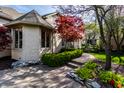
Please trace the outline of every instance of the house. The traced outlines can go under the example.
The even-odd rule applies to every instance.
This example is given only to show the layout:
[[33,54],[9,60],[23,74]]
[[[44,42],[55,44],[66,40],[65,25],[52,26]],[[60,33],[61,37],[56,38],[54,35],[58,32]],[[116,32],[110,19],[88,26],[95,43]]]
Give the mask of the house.
[[[0,11],[0,26],[11,21],[12,20],[9,15],[6,14]],[[9,56],[11,55],[11,51],[7,49],[1,52],[0,53],[0,57]]]
[[[56,16],[57,18],[57,13],[52,13],[42,16],[37,12],[34,10],[33,10],[29,12],[18,17],[19,18],[12,19],[12,20],[5,23],[2,23],[6,26],[10,29],[11,29],[12,42],[11,47],[10,54],[13,60],[14,59],[19,60],[23,60],[27,61],[32,60],[38,61],[43,54],[46,53],[56,53],[60,51],[64,46],[64,42],[61,41],[63,41],[60,37],[59,39],[59,34],[54,32],[55,22]],[[73,43],[75,48],[81,48],[81,40],[78,41],[74,42]],[[6,56],[8,55],[3,55]]]
[[[0,27],[2,25],[10,22],[18,17],[22,15],[22,13],[17,12],[15,9],[3,6],[0,6]],[[11,56],[11,52],[10,48],[7,48],[7,49],[1,52],[0,53],[0,58],[3,57],[7,56]]]

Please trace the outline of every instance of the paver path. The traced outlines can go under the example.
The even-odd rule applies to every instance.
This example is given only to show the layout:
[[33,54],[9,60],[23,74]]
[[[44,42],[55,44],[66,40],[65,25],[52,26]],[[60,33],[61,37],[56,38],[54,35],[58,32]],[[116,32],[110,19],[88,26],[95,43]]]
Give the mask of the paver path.
[[[3,70],[0,71],[0,87],[10,87],[14,88],[12,87],[21,88],[19,87],[24,88],[30,88],[28,87],[35,88],[48,88],[46,87],[54,88],[52,87],[57,88],[61,88],[59,87],[68,88],[77,88],[86,87],[84,86],[83,86],[71,79],[66,77],[67,72],[71,71],[72,70],[74,69],[67,66],[60,67],[56,68],[49,67],[44,65],[40,65],[38,66],[26,67],[13,69]],[[80,57],[73,60],[74,61],[83,62],[83,63],[89,60],[89,59],[93,59],[94,57],[89,54],[85,53]]]
[[69,66],[67,67],[75,68],[73,69],[80,67],[85,63],[91,60],[94,60],[96,58],[92,55],[87,53],[83,53],[81,57],[73,59],[72,61],[67,64]]
[[96,58],[92,55],[87,53],[83,53],[81,57],[73,59],[72,61],[84,63],[90,60],[94,60]]
[[68,88],[75,88],[86,87],[84,86],[83,86],[71,79],[66,77],[66,73],[71,70],[72,70],[72,69],[66,66],[61,67],[57,68],[48,67],[43,65],[39,65],[39,66],[26,67],[14,69],[4,70],[2,71],[1,69],[0,74],[0,87],[10,87],[14,88],[12,87],[21,88],[19,87],[24,88],[30,88],[28,87],[35,88],[48,88],[46,87],[54,88],[52,87],[57,88],[61,88],[59,87]]

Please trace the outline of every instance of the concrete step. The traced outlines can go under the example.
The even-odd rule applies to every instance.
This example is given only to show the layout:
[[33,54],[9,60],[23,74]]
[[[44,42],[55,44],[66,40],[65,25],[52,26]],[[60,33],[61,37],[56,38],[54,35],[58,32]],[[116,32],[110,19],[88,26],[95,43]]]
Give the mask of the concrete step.
[[72,63],[74,62],[70,62],[66,65],[69,67],[74,68],[74,69],[82,66],[83,65]]
[[73,60],[70,62],[78,65],[83,65],[85,63],[74,61]]

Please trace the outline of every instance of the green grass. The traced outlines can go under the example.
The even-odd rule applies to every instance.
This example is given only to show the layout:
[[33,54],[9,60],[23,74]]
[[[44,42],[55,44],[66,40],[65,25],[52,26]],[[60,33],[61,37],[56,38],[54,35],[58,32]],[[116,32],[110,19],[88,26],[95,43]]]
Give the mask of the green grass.
[[[118,59],[117,54],[115,55],[116,54],[112,54],[112,62],[116,64],[124,65],[124,55],[120,55],[120,57],[122,61],[123,62],[119,62],[119,57]],[[105,62],[106,58],[106,56],[104,52],[100,53],[89,53],[95,56],[96,58],[97,59],[102,61]]]

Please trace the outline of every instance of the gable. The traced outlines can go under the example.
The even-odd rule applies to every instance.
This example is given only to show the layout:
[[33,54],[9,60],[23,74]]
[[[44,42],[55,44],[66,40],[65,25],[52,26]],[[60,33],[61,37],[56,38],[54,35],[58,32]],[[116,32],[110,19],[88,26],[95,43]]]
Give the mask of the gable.
[[29,12],[14,20],[8,24],[5,24],[8,26],[17,24],[21,23],[22,24],[29,24],[42,26],[53,29],[52,25],[50,24],[39,15],[41,14],[39,14],[34,10],[33,10]]
[[1,6],[0,7],[0,11],[1,11],[6,14],[10,16],[11,16],[12,19],[15,19],[21,16],[22,15],[24,14],[18,12],[14,9],[9,7]]

